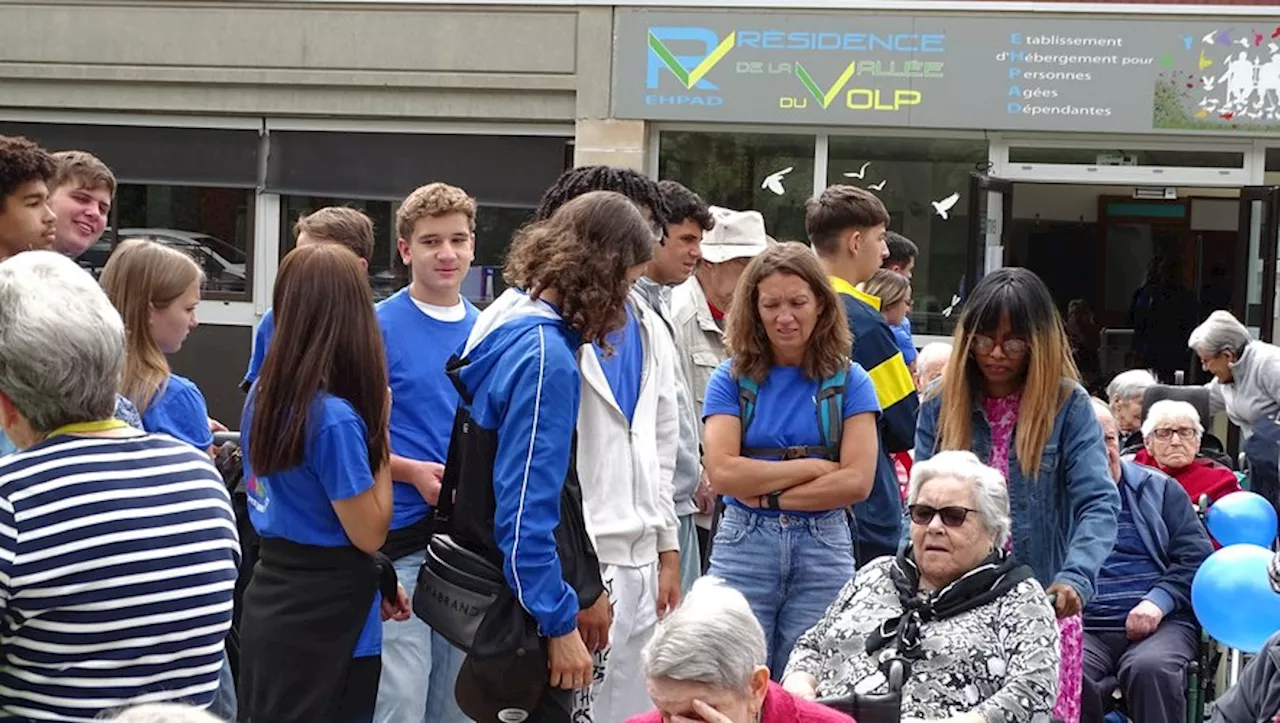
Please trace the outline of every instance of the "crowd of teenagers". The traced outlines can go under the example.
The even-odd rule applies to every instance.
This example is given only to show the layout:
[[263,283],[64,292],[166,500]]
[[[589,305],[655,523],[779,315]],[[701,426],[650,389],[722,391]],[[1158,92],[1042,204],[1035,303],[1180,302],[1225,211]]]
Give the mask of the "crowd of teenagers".
[[[299,723],[642,722],[770,723],[850,720],[817,700],[899,692],[902,720],[996,723],[1100,721],[1118,689],[1135,723],[1185,720],[1185,672],[1200,639],[1190,602],[1191,576],[1213,549],[1191,500],[1234,490],[1199,453],[1204,427],[1191,404],[1132,408],[1154,377],[1139,369],[1116,377],[1106,404],[1083,389],[1064,324],[1045,284],[1023,268],[988,273],[963,301],[952,343],[915,348],[909,325],[916,245],[888,229],[891,217],[873,192],[835,184],[804,205],[805,242],[771,239],[759,212],[713,207],[685,186],[620,168],[587,165],[564,172],[511,241],[502,274],[508,288],[481,311],[460,293],[475,254],[476,202],[463,189],[436,181],[410,192],[395,214],[396,249],[411,281],[375,305],[367,271],[376,243],[372,220],[356,209],[329,206],[300,218],[254,340],[239,428],[242,480],[229,486],[202,390],[167,364],[194,327],[204,274],[184,252],[149,240],[121,240],[97,280],[73,261],[104,234],[116,184],[110,168],[83,151],[48,153],[27,139],[0,137],[0,687],[0,720]],[[1280,408],[1280,354],[1221,311],[1187,340],[1215,378],[1210,391],[1234,421],[1255,423]],[[1280,713],[1280,642],[1272,641],[1214,713],[1225,723],[1268,720]]]

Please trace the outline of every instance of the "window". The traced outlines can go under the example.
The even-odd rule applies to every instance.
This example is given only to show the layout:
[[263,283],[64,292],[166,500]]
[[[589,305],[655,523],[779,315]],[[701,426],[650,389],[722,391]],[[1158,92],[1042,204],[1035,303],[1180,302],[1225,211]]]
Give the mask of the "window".
[[[398,203],[374,200],[360,200],[307,196],[285,196],[281,204],[280,259],[295,247],[294,226],[299,218],[327,206],[346,206],[362,210],[373,222],[375,243],[373,257],[369,265],[370,282],[376,300],[382,300],[409,283],[409,271],[402,262],[397,247],[398,234],[394,224]],[[501,269],[510,241],[516,230],[530,218],[534,209],[529,207],[482,206],[478,208],[476,230],[476,253],[471,270],[463,284],[462,293],[474,303],[484,306],[504,290]]]
[[757,210],[764,216],[767,232],[778,240],[808,241],[804,229],[804,202],[813,195],[815,137],[798,135],[662,131],[659,137],[659,179],[679,181],[703,197],[709,203],[738,210]]
[[879,195],[891,216],[890,228],[918,244],[920,251],[913,273],[914,308],[911,318],[914,334],[951,334],[957,317],[948,313],[953,297],[958,294],[965,270],[965,252],[968,230],[968,192],[971,173],[988,159],[987,142],[980,140],[832,136],[829,141],[828,183],[858,185]]
[[80,260],[99,272],[111,250],[119,241],[141,238],[176,248],[190,255],[199,263],[205,274],[203,293],[207,298],[223,300],[247,300],[252,290],[251,268],[254,193],[248,190],[157,185],[122,184],[118,189],[112,214],[112,225],[101,241]]

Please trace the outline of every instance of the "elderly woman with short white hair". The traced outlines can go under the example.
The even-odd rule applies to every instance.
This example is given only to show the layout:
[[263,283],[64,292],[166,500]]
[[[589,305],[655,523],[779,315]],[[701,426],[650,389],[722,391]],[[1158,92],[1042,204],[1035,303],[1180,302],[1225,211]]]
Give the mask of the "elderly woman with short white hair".
[[629,723],[850,723],[850,718],[822,706],[794,697],[770,680],[763,629],[744,596],[715,577],[703,577],[696,581],[682,604],[660,622],[643,655],[644,671],[656,710],[630,718]]
[[908,500],[911,523],[910,544],[895,558],[879,558],[857,572],[819,623],[799,640],[787,666],[783,687],[805,698],[825,698],[888,693],[886,670],[897,661],[907,668],[901,708],[904,719],[974,723],[1036,723],[1049,721],[1056,700],[1059,674],[1058,630],[1052,606],[1030,568],[1016,561],[1005,549],[1010,527],[1008,495],[1004,477],[968,451],[946,451],[914,466]]
[[1162,400],[1152,405],[1141,428],[1145,447],[1134,456],[1134,462],[1159,470],[1176,479],[1194,503],[1198,503],[1206,495],[1211,503],[1226,495],[1240,490],[1239,482],[1234,472],[1216,461],[1199,455],[1200,444],[1204,431],[1198,411],[1191,403],[1178,400]]
[[1254,340],[1248,329],[1229,312],[1220,310],[1214,312],[1190,334],[1188,344],[1200,359],[1203,369],[1215,377],[1208,384],[1212,412],[1225,411],[1231,422],[1238,425],[1247,436],[1256,422],[1263,417],[1274,418],[1280,411],[1280,349],[1268,343]]
[[166,435],[150,435],[114,418],[117,387],[125,361],[125,331],[121,318],[91,275],[58,253],[32,250],[0,263],[0,427],[22,451],[0,459],[0,674],[5,689],[0,698],[0,719],[85,720],[138,701],[169,702],[208,707],[215,697],[224,660],[224,639],[230,627],[239,553],[235,522],[225,484],[207,455]]
[[1110,409],[1118,424],[1122,449],[1132,444],[1138,444],[1142,441],[1138,435],[1143,419],[1143,401],[1147,389],[1157,384],[1157,380],[1148,369],[1132,369],[1116,375],[1106,387],[1106,393]]

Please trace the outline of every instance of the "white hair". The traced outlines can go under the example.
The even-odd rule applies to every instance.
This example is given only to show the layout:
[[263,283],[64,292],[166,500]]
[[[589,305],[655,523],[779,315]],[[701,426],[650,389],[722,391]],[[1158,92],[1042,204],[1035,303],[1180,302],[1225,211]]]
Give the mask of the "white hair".
[[124,362],[124,328],[120,316],[92,275],[67,258],[52,251],[29,251],[0,262],[0,392],[10,400],[35,431],[44,433],[70,423],[102,420],[112,417]]
[[681,604],[661,621],[643,652],[644,671],[647,678],[699,683],[737,693],[748,690],[752,674],[758,667],[766,664],[766,646],[763,629],[743,595],[717,578],[703,576],[696,581]]
[[146,704],[127,709],[108,719],[117,723],[223,723],[220,719],[201,709],[185,705],[175,704]]
[[1149,387],[1156,385],[1157,381],[1152,372],[1144,369],[1132,369],[1116,375],[1107,386],[1106,391],[1107,396],[1110,401],[1127,401],[1137,398],[1141,398]]
[[1188,341],[1188,346],[1199,354],[1216,356],[1229,351],[1238,361],[1245,346],[1253,339],[1247,328],[1228,311],[1219,310],[1211,313],[1206,320],[1192,331]]
[[935,342],[925,345],[919,352],[916,359],[917,369],[922,371],[928,367],[940,364],[944,364],[948,362],[952,353],[952,345],[945,342]]
[[984,464],[970,451],[952,450],[941,452],[927,460],[913,465],[908,495],[908,504],[916,504],[922,489],[929,481],[941,478],[954,479],[971,485],[979,517],[984,527],[993,535],[996,548],[1002,548],[1008,539],[1011,526],[1007,485],[1005,478],[999,471]]
[[1150,436],[1160,425],[1173,422],[1188,421],[1194,426],[1198,439],[1204,431],[1199,412],[1194,405],[1188,402],[1179,400],[1166,399],[1154,403],[1150,408],[1142,425],[1141,430],[1144,439]]

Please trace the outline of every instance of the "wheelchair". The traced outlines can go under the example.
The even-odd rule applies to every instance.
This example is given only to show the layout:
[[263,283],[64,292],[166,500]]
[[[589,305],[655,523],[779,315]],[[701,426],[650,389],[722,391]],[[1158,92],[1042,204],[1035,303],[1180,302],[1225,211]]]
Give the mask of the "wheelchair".
[[[1233,459],[1227,452],[1222,440],[1210,432],[1213,423],[1208,389],[1200,386],[1185,386],[1156,384],[1147,389],[1143,398],[1143,417],[1144,421],[1149,410],[1157,402],[1165,400],[1183,401],[1192,405],[1198,413],[1202,427],[1206,430],[1202,436],[1200,450],[1197,456],[1209,459],[1237,472],[1242,468],[1241,459]],[[1144,441],[1140,432],[1135,432],[1123,441],[1122,456],[1129,456],[1144,448]]]

